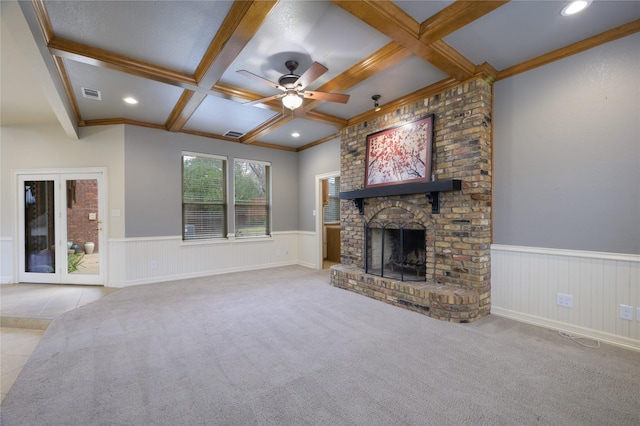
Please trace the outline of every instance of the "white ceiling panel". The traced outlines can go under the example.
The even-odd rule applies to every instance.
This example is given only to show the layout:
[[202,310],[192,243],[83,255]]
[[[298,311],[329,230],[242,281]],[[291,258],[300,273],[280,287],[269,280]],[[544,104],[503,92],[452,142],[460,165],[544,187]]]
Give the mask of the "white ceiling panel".
[[[73,86],[76,98],[83,120],[123,118],[157,124],[164,124],[182,93],[180,88],[114,71],[68,60],[65,60],[65,66]],[[82,92],[82,87],[101,91],[101,100],[97,100],[83,97]],[[139,100],[139,104],[133,105],[125,104],[123,97],[133,97]]]
[[[291,121],[286,124],[279,127],[266,136],[261,138],[259,142],[263,142],[292,148],[296,148],[305,145],[334,134],[338,133],[338,129],[333,126],[311,121],[300,119],[299,118]],[[297,137],[292,136],[293,132],[301,134]]]
[[634,1],[595,1],[581,13],[567,18],[560,15],[561,9],[569,2],[561,1],[513,1],[503,6],[443,39],[466,57],[476,64],[487,62],[497,69],[501,70],[603,32],[631,21],[640,17],[640,2]]
[[146,62],[187,73],[193,73],[232,5],[231,1],[217,1],[46,1],[47,10],[57,36],[117,53]]
[[249,106],[236,102],[213,96],[208,96],[200,105],[198,109],[191,117],[184,128],[199,131],[222,135],[228,131],[235,131],[244,134],[276,115],[277,113],[267,109],[254,106]]
[[414,18],[416,21],[421,23],[453,3],[455,1],[447,0],[441,0],[419,1],[411,0],[413,1],[393,1],[397,5]]

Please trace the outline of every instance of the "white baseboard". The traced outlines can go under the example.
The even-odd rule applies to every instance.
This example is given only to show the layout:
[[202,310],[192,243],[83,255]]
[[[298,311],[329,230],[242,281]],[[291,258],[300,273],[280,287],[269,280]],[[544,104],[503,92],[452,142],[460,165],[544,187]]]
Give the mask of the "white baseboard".
[[556,331],[563,331],[576,336],[592,339],[608,344],[636,351],[640,351],[640,341],[598,331],[598,330],[589,329],[561,322],[509,310],[498,307],[492,306],[490,314],[511,319],[532,325],[542,327]]

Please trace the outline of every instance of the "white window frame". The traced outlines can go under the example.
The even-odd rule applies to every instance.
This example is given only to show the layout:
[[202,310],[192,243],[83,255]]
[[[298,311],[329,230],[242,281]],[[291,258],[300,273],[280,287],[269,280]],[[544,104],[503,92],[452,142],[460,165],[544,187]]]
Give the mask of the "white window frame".
[[230,214],[229,207],[229,158],[225,156],[187,151],[182,151],[180,156],[181,164],[181,213],[182,243],[200,243],[210,241],[219,241],[227,238],[227,235],[223,235],[219,237],[201,238],[195,238],[185,239],[186,234],[184,215],[184,156],[208,158],[224,161],[224,167],[223,173],[224,183],[224,195],[223,199],[224,223],[225,228],[223,233],[227,233],[229,229]]
[[[273,231],[272,226],[272,166],[271,162],[267,161],[242,158],[233,158],[233,168],[230,167],[229,174],[233,177],[232,182],[232,191],[229,195],[233,209],[233,216],[229,215],[229,220],[232,221],[235,238],[240,239],[261,238],[270,237]],[[238,232],[236,220],[236,191],[235,170],[236,162],[249,162],[263,165],[268,167],[267,190],[267,205],[266,203],[267,211],[267,232],[263,235],[239,235]]]

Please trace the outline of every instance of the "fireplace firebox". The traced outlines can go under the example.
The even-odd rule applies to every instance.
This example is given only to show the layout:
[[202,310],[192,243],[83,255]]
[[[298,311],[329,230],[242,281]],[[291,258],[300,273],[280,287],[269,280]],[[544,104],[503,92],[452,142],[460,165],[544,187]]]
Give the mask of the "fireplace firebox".
[[366,252],[365,270],[369,274],[390,278],[402,281],[426,281],[426,228],[421,224],[414,222],[404,224],[390,223],[383,224],[375,220],[366,224],[365,230]]

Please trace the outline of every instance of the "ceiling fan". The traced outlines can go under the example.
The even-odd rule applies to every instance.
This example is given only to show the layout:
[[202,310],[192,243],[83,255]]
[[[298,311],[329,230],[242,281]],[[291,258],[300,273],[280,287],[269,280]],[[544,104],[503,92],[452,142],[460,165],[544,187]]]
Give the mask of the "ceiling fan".
[[[280,77],[277,84],[246,70],[237,70],[238,73],[254,79],[284,92],[279,94],[259,99],[245,104],[250,105],[261,103],[276,99],[281,99],[284,106],[294,111],[302,104],[303,98],[314,99],[332,102],[345,103],[349,100],[349,95],[343,94],[305,90],[303,89],[329,70],[319,62],[315,62],[300,76],[294,73],[298,66],[298,62],[293,60],[285,61],[285,65],[290,74],[286,74]],[[304,115],[304,110],[295,111],[296,115]]]

